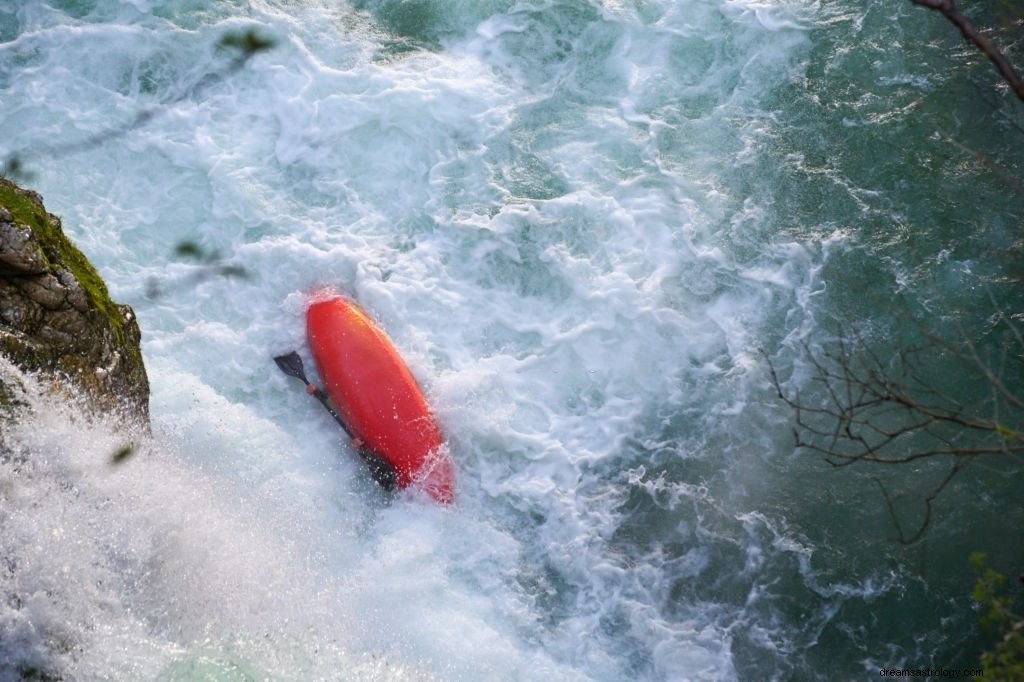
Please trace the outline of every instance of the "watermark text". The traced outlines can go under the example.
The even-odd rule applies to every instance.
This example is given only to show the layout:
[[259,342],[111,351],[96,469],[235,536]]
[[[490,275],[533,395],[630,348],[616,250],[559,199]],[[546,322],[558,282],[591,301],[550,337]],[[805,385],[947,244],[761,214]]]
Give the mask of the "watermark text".
[[880,677],[916,677],[928,679],[979,679],[984,677],[984,669],[954,668],[883,668],[879,670]]

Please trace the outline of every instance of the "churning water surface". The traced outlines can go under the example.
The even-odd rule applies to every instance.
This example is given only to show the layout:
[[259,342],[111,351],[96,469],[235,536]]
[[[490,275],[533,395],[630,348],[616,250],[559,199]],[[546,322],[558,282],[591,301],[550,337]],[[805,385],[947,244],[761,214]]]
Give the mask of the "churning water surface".
[[[884,667],[975,667],[984,643],[970,601],[969,552],[988,551],[994,566],[1020,568],[1018,477],[970,471],[944,492],[926,538],[905,548],[875,478],[886,476],[905,525],[915,525],[937,469],[834,468],[793,445],[793,413],[775,397],[769,359],[789,385],[816,395],[805,353],[848,329],[890,348],[937,320],[984,321],[994,296],[1016,298],[1022,198],[992,168],[1016,173],[1024,156],[1021,107],[946,23],[910,3],[863,0],[362,0],[0,0],[0,155],[21,160],[26,179],[102,273],[116,299],[136,308],[152,390],[152,434],[132,436],[41,393],[29,395],[33,415],[4,429],[18,455],[0,464],[0,680],[43,674],[67,680],[680,680],[865,679]],[[456,505],[441,510],[412,495],[390,498],[375,489],[334,422],[270,358],[303,345],[306,294],[327,288],[356,298],[394,339],[426,391],[447,435],[459,482]],[[223,38],[250,32],[274,43],[245,61]],[[109,459],[131,437],[137,454],[117,467]]]

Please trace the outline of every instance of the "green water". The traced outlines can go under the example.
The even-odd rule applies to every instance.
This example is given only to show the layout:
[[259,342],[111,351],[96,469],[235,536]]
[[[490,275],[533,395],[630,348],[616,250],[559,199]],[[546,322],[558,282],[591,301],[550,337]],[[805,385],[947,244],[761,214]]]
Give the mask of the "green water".
[[[429,1],[29,2],[0,7],[0,155],[23,158],[47,204],[140,320],[154,395],[152,455],[123,468],[123,482],[82,464],[107,435],[79,435],[45,399],[16,437],[34,465],[23,471],[3,461],[0,590],[0,682],[34,668],[74,679],[290,679],[857,680],[878,677],[880,667],[973,669],[998,635],[980,629],[968,556],[983,551],[992,567],[1012,578],[1024,569],[1020,455],[833,466],[823,454],[794,446],[798,415],[776,395],[771,369],[816,429],[833,428],[818,411],[849,394],[819,381],[818,370],[872,372],[900,381],[914,398],[1004,425],[1003,434],[939,427],[899,439],[888,452],[902,457],[924,448],[996,446],[1024,427],[1023,395],[1024,105],[945,19],[903,0]],[[457,505],[444,515],[371,492],[332,424],[268,364],[269,355],[303,347],[303,293],[325,285],[355,296],[390,333],[425,387],[449,439],[460,482]],[[963,9],[1020,63],[1021,2],[962,2]],[[277,45],[224,79],[223,31],[258,28]],[[112,143],[62,156],[58,151],[163,101],[153,118]],[[174,252],[183,241],[245,270],[246,278],[208,277]],[[893,430],[906,424],[907,413],[882,411],[877,423]],[[955,461],[969,462],[937,493]]]

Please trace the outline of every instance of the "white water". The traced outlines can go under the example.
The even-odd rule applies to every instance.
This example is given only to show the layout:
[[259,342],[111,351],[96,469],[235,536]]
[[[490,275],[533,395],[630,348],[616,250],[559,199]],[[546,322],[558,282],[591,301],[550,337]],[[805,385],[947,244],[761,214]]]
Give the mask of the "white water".
[[[425,36],[389,35],[385,2],[357,12],[342,2],[98,0],[91,2],[25,1],[1,6],[0,154],[22,154],[48,207],[102,272],[115,298],[136,307],[152,389],[153,432],[120,467],[107,461],[127,437],[41,395],[31,398],[36,414],[8,435],[28,456],[3,465],[0,680],[31,668],[77,680],[195,679],[512,680],[733,679],[739,638],[746,668],[759,661],[768,676],[787,676],[847,599],[872,599],[893,586],[892,571],[815,573],[808,542],[789,530],[782,511],[761,511],[783,478],[773,457],[792,445],[781,407],[771,401],[757,347],[807,332],[824,254],[844,243],[840,231],[816,244],[796,244],[767,205],[735,192],[730,179],[757,167],[776,118],[760,101],[799,75],[809,46],[802,26],[814,3],[717,2],[611,3],[421,3],[435,18]],[[355,297],[392,336],[430,396],[458,465],[458,502],[445,511],[408,495],[389,500],[374,488],[328,416],[270,362],[273,355],[303,346],[303,297],[324,286]],[[253,28],[277,45],[219,81],[228,58],[213,47],[226,31]],[[146,106],[158,112],[148,123],[102,146],[68,155],[61,148],[130,121]],[[245,278],[219,276],[173,252],[185,240],[246,271]],[[774,597],[778,584],[808,604],[795,619]]]

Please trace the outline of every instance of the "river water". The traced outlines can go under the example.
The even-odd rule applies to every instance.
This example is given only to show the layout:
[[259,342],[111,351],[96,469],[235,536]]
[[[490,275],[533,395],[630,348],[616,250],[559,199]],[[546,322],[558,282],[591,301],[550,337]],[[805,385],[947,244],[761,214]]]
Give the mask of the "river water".
[[[1024,566],[1019,474],[979,459],[938,496],[926,535],[907,547],[895,539],[921,522],[925,498],[949,462],[836,468],[794,444],[794,413],[776,397],[768,368],[813,405],[824,399],[810,360],[842,334],[855,334],[886,361],[923,332],[973,334],[1001,310],[1020,310],[1022,194],[1012,186],[1024,159],[1024,108],[948,23],[909,2],[857,0],[0,0],[0,156],[19,159],[19,182],[38,191],[107,281],[114,298],[136,308],[151,385],[152,435],[128,434],[39,392],[30,417],[4,429],[20,454],[0,472],[0,681],[43,675],[68,680],[870,680],[882,667],[972,668],[992,638],[978,628],[968,554],[981,551],[1004,573]],[[457,502],[449,509],[377,491],[331,419],[270,358],[305,346],[303,316],[306,295],[327,288],[355,298],[393,338],[423,386],[447,436],[458,477]],[[934,375],[966,396],[989,389],[941,357]],[[223,38],[249,33],[274,43],[245,60]],[[128,439],[135,455],[110,464]]]

